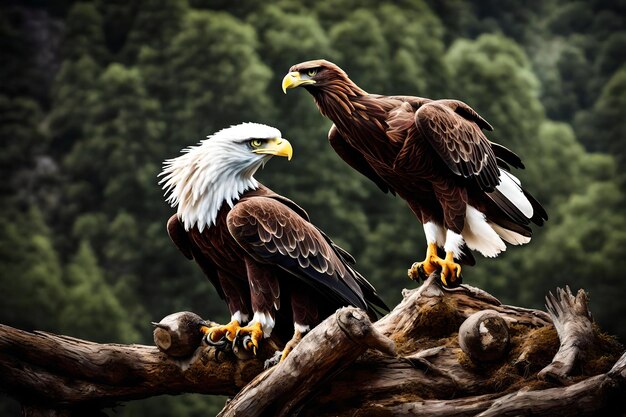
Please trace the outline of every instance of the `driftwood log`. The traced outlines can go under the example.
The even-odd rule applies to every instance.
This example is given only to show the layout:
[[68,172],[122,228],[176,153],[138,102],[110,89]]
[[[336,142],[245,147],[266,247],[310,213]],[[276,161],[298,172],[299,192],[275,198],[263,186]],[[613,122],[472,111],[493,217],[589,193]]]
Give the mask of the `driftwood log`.
[[264,361],[274,355],[274,342],[264,343],[257,357],[217,351],[203,342],[197,325],[211,325],[192,313],[174,313],[155,326],[156,346],[102,344],[41,332],[28,332],[0,325],[0,389],[22,402],[23,416],[92,416],[120,402],[158,395],[191,392],[232,396],[220,416],[415,416],[620,415],[626,414],[626,353],[614,339],[601,333],[591,319],[584,290],[573,296],[567,288],[547,297],[547,312],[504,305],[484,291],[465,285],[455,289],[442,289],[435,274],[420,287],[403,293],[404,299],[390,314],[373,324],[363,312],[354,308],[341,309],[310,332],[282,363],[264,371]]

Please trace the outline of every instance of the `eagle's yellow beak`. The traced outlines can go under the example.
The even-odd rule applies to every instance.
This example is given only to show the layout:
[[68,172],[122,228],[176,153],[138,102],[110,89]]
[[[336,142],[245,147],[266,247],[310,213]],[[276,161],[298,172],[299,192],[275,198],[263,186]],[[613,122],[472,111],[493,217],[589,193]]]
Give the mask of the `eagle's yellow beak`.
[[291,88],[295,88],[301,85],[315,84],[315,81],[310,79],[302,79],[300,73],[295,71],[289,73],[283,78],[282,85],[282,90],[286,95],[286,90]]
[[275,138],[267,141],[264,147],[253,150],[254,153],[258,154],[262,154],[279,156],[286,157],[291,160],[293,153],[293,149],[289,141],[285,139],[281,138]]

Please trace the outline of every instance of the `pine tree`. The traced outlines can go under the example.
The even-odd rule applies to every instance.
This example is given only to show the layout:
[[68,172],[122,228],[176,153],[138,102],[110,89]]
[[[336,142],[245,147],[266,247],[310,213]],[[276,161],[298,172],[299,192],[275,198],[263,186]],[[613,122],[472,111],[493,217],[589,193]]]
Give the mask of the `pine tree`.
[[97,87],[98,76],[102,70],[90,55],[84,55],[75,60],[68,59],[63,62],[59,71],[56,76],[51,89],[52,109],[48,116],[48,127],[52,138],[51,151],[58,156],[66,154],[76,142],[84,138],[86,125],[85,121],[88,115],[88,98]]
[[74,179],[74,188],[78,191],[71,197],[81,205],[81,211],[104,211],[110,216],[125,208],[133,213],[148,213],[153,206],[152,201],[160,201],[160,195],[155,179],[163,153],[160,141],[164,125],[158,118],[159,112],[159,103],[148,97],[142,83],[141,75],[137,69],[128,69],[118,64],[111,64],[101,76],[98,82],[97,92],[90,94],[87,104],[88,115],[85,130],[85,139],[76,144],[63,163]]
[[600,96],[591,111],[579,114],[575,124],[579,129],[583,143],[590,149],[610,153],[616,157],[622,173],[626,163],[626,120],[624,116],[626,112],[626,65],[624,65],[613,76],[605,86]]
[[24,212],[3,208],[1,212],[0,243],[0,292],[4,298],[0,306],[0,323],[24,329],[40,329],[50,331],[60,331],[59,310],[66,300],[62,278],[62,269],[56,252],[53,246],[50,232],[43,219],[41,212],[33,206]]
[[68,14],[66,21],[65,36],[62,45],[62,55],[65,60],[73,61],[77,61],[85,56],[89,56],[98,64],[102,66],[110,59],[104,36],[102,16],[94,3],[86,2],[78,2],[73,5]]
[[150,50],[150,52],[162,56],[171,41],[178,33],[181,29],[184,17],[188,10],[188,6],[186,0],[140,0],[136,2],[137,12],[121,52],[124,61],[130,64],[136,63],[139,56],[144,53],[144,49]]
[[169,46],[167,57],[169,79],[165,80],[172,98],[166,105],[166,111],[173,115],[173,124],[171,132],[179,146],[200,139],[221,128],[244,121],[264,120],[271,112],[270,102],[265,93],[272,72],[262,63],[256,50],[257,42],[254,29],[249,25],[225,13],[212,13],[200,11],[190,11],[186,17],[183,30],[174,38]]
[[63,332],[74,336],[100,342],[136,342],[139,338],[137,331],[132,327],[131,318],[116,296],[113,290],[107,283],[99,266],[95,255],[88,242],[82,241],[75,255],[65,271],[65,281],[68,288],[66,295],[66,302],[60,311],[59,315]]

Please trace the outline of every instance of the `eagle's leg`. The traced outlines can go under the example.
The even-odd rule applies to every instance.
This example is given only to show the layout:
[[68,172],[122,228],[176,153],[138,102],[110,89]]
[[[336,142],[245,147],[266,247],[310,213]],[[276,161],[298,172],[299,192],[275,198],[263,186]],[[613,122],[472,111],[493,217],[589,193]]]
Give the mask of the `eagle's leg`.
[[462,280],[461,275],[461,267],[459,263],[455,262],[455,258],[459,258],[461,255],[461,249],[464,243],[463,238],[460,233],[457,233],[449,229],[446,232],[446,239],[444,247],[444,250],[446,254],[445,259],[439,258],[438,262],[441,269],[441,273],[440,278],[443,284],[447,287],[456,287],[460,285]]
[[299,343],[302,339],[305,333],[309,331],[309,326],[303,326],[295,323],[295,327],[294,334],[292,338],[285,346],[283,350],[280,358],[280,362],[286,359],[289,354]]
[[[256,355],[259,347],[259,342],[263,339],[264,335],[263,327],[260,322],[254,322],[245,327],[242,327],[237,330],[236,337],[237,339],[241,339],[244,349],[248,350],[248,351],[252,350],[253,354]],[[236,344],[236,341],[232,342]]]
[[[461,282],[461,266],[453,260],[460,255],[460,249],[463,243],[463,239],[461,235],[450,230],[445,229],[439,225],[432,222],[425,222],[424,229],[428,244],[425,261],[414,263],[408,272],[409,278],[418,280],[420,278],[424,280],[431,274],[439,269],[442,283],[447,287],[453,287],[458,286]],[[437,250],[438,246],[443,246],[445,251],[446,255],[443,259],[438,256]]]

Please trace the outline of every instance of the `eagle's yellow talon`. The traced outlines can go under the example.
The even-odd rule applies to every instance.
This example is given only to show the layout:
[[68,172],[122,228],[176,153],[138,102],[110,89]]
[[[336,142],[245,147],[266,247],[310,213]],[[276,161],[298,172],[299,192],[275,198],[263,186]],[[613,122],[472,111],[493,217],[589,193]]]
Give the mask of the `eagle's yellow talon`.
[[424,262],[415,262],[412,266],[408,273],[409,278],[414,280],[418,280],[420,278],[425,279],[438,269],[439,269],[439,262],[437,261],[441,259],[437,256],[437,245],[431,242],[428,246],[426,256]]
[[461,281],[461,266],[454,261],[454,257],[452,252],[448,252],[445,259],[439,259],[439,263],[441,267],[441,280],[443,284],[447,287],[453,286],[457,286]]
[[441,282],[447,287],[454,286],[460,281],[461,271],[460,265],[454,261],[454,256],[452,252],[447,252],[445,259],[440,258],[437,253],[437,245],[431,242],[428,246],[425,260],[422,262],[418,262],[414,263],[408,273],[410,279],[415,279],[422,278],[424,280],[434,272],[439,270]]
[[244,327],[239,328],[236,334],[236,338],[243,338],[249,336],[250,339],[246,341],[243,346],[245,350],[252,351],[255,356],[258,352],[259,344],[260,340],[264,337],[264,334],[261,323],[256,322],[251,325]]
[[232,342],[235,338],[240,329],[240,323],[236,320],[234,320],[227,324],[228,325],[219,326],[211,328],[203,329],[203,331],[212,342],[216,342],[220,341],[224,337],[228,340]]
[[304,336],[304,333],[297,329],[296,329],[292,338],[285,346],[281,355],[280,361],[278,362],[283,362],[286,358],[291,352],[300,342]]

